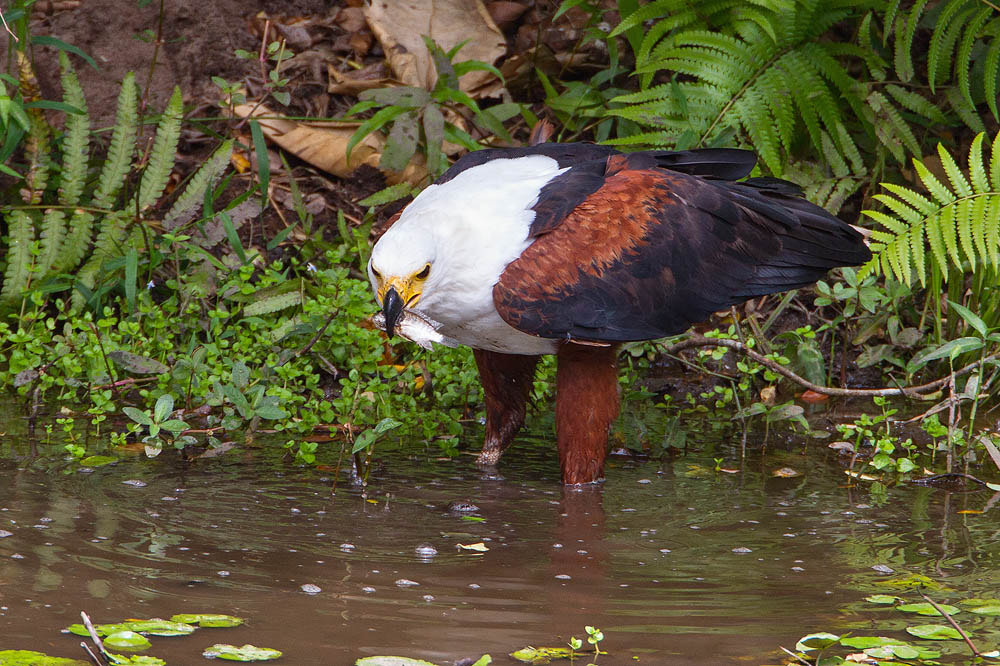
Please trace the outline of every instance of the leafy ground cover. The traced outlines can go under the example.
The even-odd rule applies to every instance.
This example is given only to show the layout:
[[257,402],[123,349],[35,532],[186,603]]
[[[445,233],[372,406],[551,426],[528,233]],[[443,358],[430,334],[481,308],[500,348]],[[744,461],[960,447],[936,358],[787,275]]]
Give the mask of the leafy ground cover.
[[[0,241],[0,386],[22,398],[33,418],[84,465],[137,448],[150,457],[172,448],[190,456],[232,446],[263,431],[281,433],[291,456],[313,465],[320,447],[330,447],[362,474],[379,440],[403,437],[453,455],[463,444],[462,427],[482,414],[475,369],[467,350],[424,350],[388,343],[366,321],[375,310],[364,270],[371,239],[393,212],[464,150],[525,141],[542,118],[558,140],[598,140],[629,148],[743,146],[761,154],[761,173],[796,180],[812,200],[871,230],[876,258],[868,265],[835,273],[815,288],[757,300],[677,339],[628,346],[622,382],[628,405],[616,435],[626,450],[654,456],[685,445],[684,414],[710,411],[763,434],[789,427],[832,440],[857,474],[896,480],[932,472],[990,475],[999,462],[994,412],[1000,341],[1000,155],[996,98],[1000,53],[995,9],[953,0],[935,5],[861,2],[720,2],[699,13],[678,0],[485,3],[490,15],[458,13],[445,27],[430,24],[416,44],[404,40],[426,16],[389,17],[347,2],[324,14],[263,13],[237,29],[241,45],[226,57],[227,68],[202,72],[199,105],[181,88],[157,97],[158,60],[185,31],[172,12],[186,3],[135,4],[149,16],[149,62],[96,105],[89,98],[90,54],[45,26],[29,2],[15,2],[4,16],[18,40],[0,101],[5,200]],[[864,401],[866,413],[831,429],[810,418],[816,403],[845,398]],[[552,364],[544,364],[535,386],[536,403],[548,400]],[[341,55],[327,62],[324,87],[315,83],[320,45]],[[35,72],[53,72],[48,53],[58,53],[59,86],[39,84]],[[904,435],[893,399],[916,417],[920,428]],[[305,122],[306,116],[336,117],[336,122]],[[95,132],[95,118],[113,127]]]

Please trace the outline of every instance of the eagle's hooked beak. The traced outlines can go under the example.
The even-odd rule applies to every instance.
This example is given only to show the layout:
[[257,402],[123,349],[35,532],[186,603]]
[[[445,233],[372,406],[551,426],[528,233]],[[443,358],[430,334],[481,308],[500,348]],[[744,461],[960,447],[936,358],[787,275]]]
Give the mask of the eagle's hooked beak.
[[404,309],[405,303],[394,287],[389,287],[383,298],[383,311],[385,319],[385,331],[389,339],[393,337],[396,324]]

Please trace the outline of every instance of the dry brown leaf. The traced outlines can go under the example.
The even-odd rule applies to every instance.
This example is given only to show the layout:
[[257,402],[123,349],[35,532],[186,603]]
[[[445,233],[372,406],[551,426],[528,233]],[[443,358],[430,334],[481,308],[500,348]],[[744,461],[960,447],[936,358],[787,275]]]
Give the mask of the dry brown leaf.
[[387,87],[399,85],[399,82],[389,77],[389,74],[384,62],[380,61],[359,70],[350,70],[343,72],[339,71],[331,62],[327,64],[329,82],[327,91],[332,94],[355,96],[362,91],[370,89]]
[[[354,146],[349,163],[346,156],[347,145],[358,124],[330,121],[299,122],[280,117],[265,106],[239,105],[234,108],[236,114],[244,118],[251,116],[257,118],[265,137],[287,151],[323,170],[340,177],[346,177],[360,165],[365,164],[378,168],[384,143],[384,137],[377,133],[371,133]],[[402,173],[385,171],[387,182],[393,184],[404,181],[417,185],[426,178],[427,172],[422,156],[418,154],[410,162]]]
[[[381,43],[390,66],[398,79],[405,84],[430,90],[436,81],[436,69],[422,38],[427,35],[446,51],[462,42],[468,41],[456,56],[455,61],[478,60],[492,64],[506,52],[506,41],[480,0],[411,0],[403,4],[395,0],[374,0],[365,9],[365,15],[372,30]],[[467,93],[485,96],[499,91],[499,82],[489,72],[473,71],[460,79],[460,88]]]

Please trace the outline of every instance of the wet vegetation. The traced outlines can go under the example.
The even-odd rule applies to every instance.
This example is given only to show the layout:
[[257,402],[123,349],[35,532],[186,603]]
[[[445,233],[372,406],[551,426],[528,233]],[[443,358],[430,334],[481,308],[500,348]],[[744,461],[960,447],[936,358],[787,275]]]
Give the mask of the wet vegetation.
[[[676,338],[626,345],[620,382],[626,406],[613,435],[619,471],[663,465],[680,481],[731,490],[737,476],[766,496],[810,503],[816,471],[860,494],[840,510],[913,504],[908,534],[865,532],[866,548],[853,550],[850,530],[817,536],[817,544],[841,550],[840,566],[889,568],[843,583],[841,614],[818,608],[797,645],[786,644],[789,663],[929,664],[996,657],[1000,601],[974,578],[961,578],[956,558],[995,577],[995,534],[975,521],[993,508],[1000,464],[997,388],[1000,374],[1000,15],[994,5],[966,0],[891,2],[789,0],[486,2],[496,25],[471,24],[423,37],[422,80],[393,59],[391,26],[351,2],[306,27],[350,41],[352,52],[330,67],[337,122],[319,127],[302,122],[317,94],[296,75],[310,50],[289,44],[288,16],[267,17],[258,53],[234,52],[252,74],[235,82],[216,77],[212,113],[194,112],[179,88],[161,109],[150,104],[146,71],[123,78],[111,129],[97,128],[78,69],[98,65],[89,55],[32,22],[33,0],[15,0],[3,8],[13,38],[0,103],[0,389],[7,397],[0,441],[0,508],[16,510],[19,494],[3,488],[6,476],[107,479],[140,492],[172,466],[234,455],[266,459],[281,473],[295,473],[324,489],[345,487],[358,503],[390,501],[384,466],[414,453],[464,469],[481,442],[482,394],[469,350],[390,343],[369,321],[376,308],[365,273],[371,239],[387,218],[466,150],[525,142],[539,120],[551,122],[556,141],[603,141],[626,149],[743,146],[760,155],[758,173],[795,181],[809,199],[871,232],[872,262],[833,272],[815,287],[755,300]],[[629,651],[627,607],[612,616],[577,617],[565,636],[536,631],[542,655],[598,663]],[[463,558],[493,554],[500,511],[454,519]],[[958,491],[935,518],[974,540],[946,538],[933,557],[919,544],[931,533],[930,496]],[[59,94],[43,96],[32,59],[54,50],[60,62]],[[24,528],[0,516],[0,558],[21,555]],[[533,389],[538,406],[550,400],[554,365],[543,361]],[[464,54],[491,39],[502,46],[490,62]],[[744,646],[745,654],[766,654],[787,637],[759,629],[769,647]],[[43,662],[18,650],[0,650],[0,665]],[[551,440],[546,409],[528,417],[532,432]],[[527,638],[490,647],[495,656],[527,649]],[[646,530],[657,530],[658,503],[646,497]],[[254,650],[217,644],[211,656],[225,659]],[[704,519],[725,533],[732,519],[709,511]],[[129,619],[103,639],[122,632],[146,640]],[[436,664],[454,655],[430,648],[420,655]],[[554,483],[548,472],[527,471],[532,483]],[[171,0],[162,1],[157,30],[162,31]],[[933,616],[932,625],[908,621],[912,613]],[[148,546],[158,556],[166,546],[153,535]],[[488,663],[479,644],[469,663]]]

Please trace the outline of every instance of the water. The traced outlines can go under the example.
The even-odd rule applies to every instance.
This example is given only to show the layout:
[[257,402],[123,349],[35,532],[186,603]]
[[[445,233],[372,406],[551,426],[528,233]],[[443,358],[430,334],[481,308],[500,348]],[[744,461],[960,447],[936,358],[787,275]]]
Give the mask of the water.
[[[836,460],[825,453],[775,450],[753,455],[737,474],[715,471],[711,455],[693,454],[665,462],[614,461],[605,485],[579,491],[560,488],[553,445],[517,445],[502,464],[503,479],[484,478],[467,456],[443,461],[423,451],[383,450],[366,494],[341,481],[335,495],[325,471],[302,468],[263,448],[239,449],[214,460],[184,461],[168,453],[153,461],[129,460],[85,474],[60,458],[29,459],[24,442],[7,439],[0,450],[0,529],[13,534],[0,539],[0,649],[29,649],[84,659],[78,638],[60,634],[85,609],[97,623],[189,612],[227,613],[247,618],[237,629],[202,629],[187,638],[153,638],[152,653],[174,664],[199,663],[201,650],[217,641],[282,649],[286,664],[349,664],[362,655],[395,654],[444,663],[489,652],[497,664],[514,663],[506,654],[525,645],[560,645],[593,624],[606,634],[600,664],[775,664],[784,661],[778,649],[813,631],[900,632],[911,619],[862,601],[887,577],[923,573],[955,589],[936,598],[996,595],[1000,527],[994,510],[972,515],[960,511],[990,509],[992,493],[951,494],[928,488],[901,487],[873,497],[866,484],[852,489]],[[995,618],[965,620],[990,650],[998,637]],[[447,508],[455,501],[477,505],[474,522]],[[803,476],[774,479],[772,469],[793,466]],[[459,551],[455,545],[482,542],[486,553]],[[875,564],[895,570],[893,575],[871,569]]]

